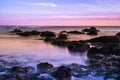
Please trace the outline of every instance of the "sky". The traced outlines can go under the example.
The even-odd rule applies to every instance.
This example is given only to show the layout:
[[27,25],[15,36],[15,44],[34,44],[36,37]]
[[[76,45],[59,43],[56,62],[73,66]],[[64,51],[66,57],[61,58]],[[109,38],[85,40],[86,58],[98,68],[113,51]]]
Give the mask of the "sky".
[[120,0],[0,0],[0,25],[35,25],[50,26],[48,25],[55,26],[62,26],[60,25],[67,26],[65,25],[72,26],[83,26],[81,25],[88,26],[120,26]]

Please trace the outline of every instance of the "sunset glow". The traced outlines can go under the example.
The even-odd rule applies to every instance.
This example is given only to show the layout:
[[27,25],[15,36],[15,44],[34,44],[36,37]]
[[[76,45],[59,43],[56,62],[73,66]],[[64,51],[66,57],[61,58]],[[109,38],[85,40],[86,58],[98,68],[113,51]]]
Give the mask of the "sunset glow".
[[108,26],[119,26],[120,24],[120,1],[118,0],[2,0],[0,3],[1,7],[0,8],[0,25],[43,25],[47,26],[52,25],[78,25],[76,26],[83,25],[89,25]]

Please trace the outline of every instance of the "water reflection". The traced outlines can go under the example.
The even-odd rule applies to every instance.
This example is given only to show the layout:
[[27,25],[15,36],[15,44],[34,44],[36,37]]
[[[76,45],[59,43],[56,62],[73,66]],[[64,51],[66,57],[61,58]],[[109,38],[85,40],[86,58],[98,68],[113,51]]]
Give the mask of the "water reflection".
[[9,37],[14,35],[9,35],[8,37],[4,37],[0,38],[0,53],[1,57],[0,58],[7,61],[16,61],[20,63],[25,63],[25,65],[30,65],[35,66],[37,63],[42,62],[49,62],[56,66],[58,66],[64,64],[78,63],[79,64],[85,65],[86,58],[85,56],[87,55],[75,56],[71,55],[71,54],[68,50],[67,48],[62,48],[54,46],[50,44],[46,43],[41,40],[35,40],[35,38],[24,38],[15,36],[14,38]]

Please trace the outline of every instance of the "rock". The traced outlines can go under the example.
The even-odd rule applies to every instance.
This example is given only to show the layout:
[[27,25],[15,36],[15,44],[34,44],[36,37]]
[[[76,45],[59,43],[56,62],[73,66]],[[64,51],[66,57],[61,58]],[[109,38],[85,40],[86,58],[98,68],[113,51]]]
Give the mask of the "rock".
[[64,40],[68,39],[68,38],[66,34],[59,34],[57,39],[63,39]]
[[33,30],[29,33],[31,33],[31,35],[40,35],[40,32],[35,30]]
[[98,32],[96,28],[93,27],[92,26],[87,34],[90,35],[98,35]]
[[31,36],[31,32],[27,31],[26,32],[16,33],[18,35],[26,37]]
[[67,41],[58,39],[54,39],[51,43],[51,44],[62,47],[66,47],[67,45]]
[[15,66],[11,69],[12,72],[19,73],[32,73],[34,70],[34,68],[30,66],[25,67]]
[[[103,47],[100,48],[94,47],[88,50],[88,54],[87,55],[88,55],[88,57],[91,57],[91,58],[96,58],[96,55],[98,56],[97,54],[102,54],[102,55],[109,56],[109,55],[120,55],[120,45],[115,43],[112,44],[113,43],[105,44],[105,45],[103,45]],[[100,56],[100,55],[99,56]]]
[[64,30],[62,32],[61,30],[59,34],[66,34],[68,32]]
[[63,66],[62,66],[58,67],[58,68],[54,73],[53,71],[53,76],[58,79],[61,80],[71,80],[71,69],[67,67]]
[[81,31],[86,32],[87,32],[88,35],[98,35],[99,30],[98,30],[94,27],[89,28],[91,29],[84,29]]
[[57,80],[50,75],[45,73],[46,74],[41,74],[37,77],[41,80]]
[[20,33],[24,31],[20,31],[22,30],[16,28],[16,30],[15,28],[12,32],[11,30],[10,33]]
[[70,31],[66,33],[70,34],[86,34],[84,32],[76,31]]
[[56,39],[49,37],[47,37],[43,40],[46,42],[51,42],[55,40]]
[[53,65],[48,63],[49,62],[43,62],[45,63],[41,63],[37,65],[37,68],[39,71],[45,73],[43,72],[47,72],[51,71],[51,70],[54,66]]
[[23,68],[25,73],[32,73],[34,70],[34,68],[30,66],[25,67]]
[[119,32],[115,35],[118,36],[120,37],[120,32]]
[[70,41],[67,46],[69,51],[74,52],[83,52],[87,51],[90,47],[87,43],[83,41],[84,42],[80,41]]
[[13,66],[15,67],[12,67],[11,71],[13,72],[20,73],[24,73],[24,69],[22,67],[18,66]]
[[41,32],[40,36],[43,37],[56,37],[55,33],[53,32],[47,31],[43,31],[45,32]]
[[99,37],[88,40],[88,42],[96,42],[107,43],[120,42],[120,38],[117,36],[102,36],[100,37]]

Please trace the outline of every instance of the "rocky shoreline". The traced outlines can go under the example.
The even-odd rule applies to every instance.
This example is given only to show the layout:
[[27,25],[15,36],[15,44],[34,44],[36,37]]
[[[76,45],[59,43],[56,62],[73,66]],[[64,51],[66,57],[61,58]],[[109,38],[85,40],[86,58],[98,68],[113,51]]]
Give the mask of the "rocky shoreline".
[[[68,65],[62,65],[58,67],[54,67],[51,63],[45,62],[44,62],[37,64],[36,64],[37,70],[35,73],[35,68],[31,66],[24,66],[26,67],[20,66],[14,66],[11,68],[2,68],[2,65],[0,70],[3,72],[5,72],[5,71],[7,72],[0,75],[0,80],[71,80],[72,75],[73,76],[78,78],[90,76],[100,77],[101,75],[103,78],[103,80],[111,79],[116,80],[120,80],[120,40],[120,32],[115,35],[111,36],[104,36],[93,38],[88,40],[70,41],[68,40],[68,36],[71,34],[77,34],[77,35],[81,34],[92,35],[90,36],[98,35],[98,34],[100,30],[99,30],[94,27],[89,28],[91,29],[85,29],[81,31],[62,31],[56,35],[56,33],[55,32],[47,31],[40,32],[35,30],[31,31],[28,31],[24,32],[21,30],[16,29],[10,32],[21,36],[28,37],[34,35],[40,36],[44,42],[49,43],[56,46],[63,47],[67,47],[67,49],[71,52],[83,52],[87,51],[87,55],[88,59],[87,64],[89,65],[83,66],[84,65],[79,65],[76,63],[75,63]],[[90,46],[91,44],[92,46],[92,47]]]

